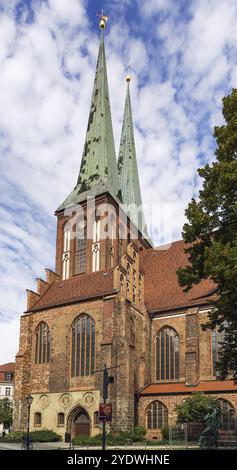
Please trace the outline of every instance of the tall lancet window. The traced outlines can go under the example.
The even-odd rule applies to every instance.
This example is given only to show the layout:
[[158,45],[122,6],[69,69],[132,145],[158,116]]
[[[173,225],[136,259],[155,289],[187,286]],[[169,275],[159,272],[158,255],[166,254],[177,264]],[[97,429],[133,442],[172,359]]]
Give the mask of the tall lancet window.
[[78,223],[77,228],[76,251],[76,274],[78,274],[86,272],[86,258],[87,238],[87,228],[86,221],[82,220]]
[[36,364],[47,363],[50,361],[50,334],[48,325],[44,322],[41,322],[38,326],[35,333],[35,362]]
[[158,333],[156,337],[156,381],[168,381],[175,380],[179,379],[179,337],[176,331],[172,328],[168,327],[163,327]]
[[62,276],[63,280],[67,279],[69,278],[70,268],[70,229],[66,228],[68,227],[66,225],[64,232],[64,243],[62,260],[63,266],[62,272]]
[[220,329],[220,327],[212,331],[212,368],[213,376],[217,376],[220,375],[220,369],[219,371],[218,366],[221,362],[222,358],[222,348],[225,341],[225,337],[226,333],[225,334],[226,329],[228,326],[228,322],[224,321]]
[[93,320],[88,314],[82,314],[77,317],[72,326],[71,349],[71,377],[85,376],[94,375],[95,357],[95,325]]
[[94,272],[99,270],[100,266],[100,221],[101,220],[97,219],[94,221],[93,228],[93,235],[92,254],[92,271]]

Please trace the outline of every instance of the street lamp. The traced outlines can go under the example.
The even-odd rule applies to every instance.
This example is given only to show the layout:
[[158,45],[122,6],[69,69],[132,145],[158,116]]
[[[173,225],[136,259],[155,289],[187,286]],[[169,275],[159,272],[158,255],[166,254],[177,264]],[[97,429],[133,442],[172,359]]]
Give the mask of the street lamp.
[[26,398],[27,406],[27,429],[26,446],[26,450],[29,450],[29,441],[30,423],[30,408],[32,404],[33,400],[33,397],[30,395],[29,394]]

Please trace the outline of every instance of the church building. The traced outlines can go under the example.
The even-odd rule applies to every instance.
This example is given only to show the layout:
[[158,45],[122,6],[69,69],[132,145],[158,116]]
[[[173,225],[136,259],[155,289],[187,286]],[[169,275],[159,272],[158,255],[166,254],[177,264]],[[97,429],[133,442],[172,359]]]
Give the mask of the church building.
[[27,290],[27,309],[21,317],[19,350],[16,356],[14,407],[14,430],[26,430],[27,408],[26,397],[30,394],[33,398],[30,415],[30,430],[51,429],[62,436],[86,434],[92,436],[100,432],[98,411],[102,398],[103,375],[101,371],[105,364],[113,378],[108,387],[108,402],[112,404],[113,416],[109,426],[112,431],[130,430],[139,425],[146,427],[148,438],[160,438],[162,427],[176,423],[176,405],[195,392],[203,392],[217,396],[220,400],[222,411],[222,428],[236,433],[237,387],[231,379],[220,382],[216,368],[220,347],[221,336],[219,332],[203,331],[202,327],[215,294],[215,287],[210,280],[204,280],[185,294],[179,285],[176,270],[187,263],[184,241],[177,241],[163,249],[155,248],[150,240],[144,219],[134,138],[130,91],[130,78],[128,74],[124,114],[118,159],[115,151],[107,76],[104,37],[106,18],[102,16],[100,21],[101,35],[87,130],[78,179],[71,192],[56,210],[57,228],[55,270],[45,269],[45,279],[36,279],[37,287],[35,292]]

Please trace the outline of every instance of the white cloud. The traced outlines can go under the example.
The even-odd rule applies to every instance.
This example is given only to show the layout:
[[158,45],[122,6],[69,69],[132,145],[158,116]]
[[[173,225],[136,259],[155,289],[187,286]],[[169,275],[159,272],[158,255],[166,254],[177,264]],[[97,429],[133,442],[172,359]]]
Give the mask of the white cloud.
[[49,8],[56,21],[59,22],[66,23],[73,27],[78,26],[78,24],[82,24],[87,25],[87,17],[86,12],[84,8],[84,1],[80,0],[70,0],[70,2],[67,0],[48,0]]
[[143,2],[141,9],[142,13],[146,16],[150,16],[159,12],[167,11],[172,5],[172,0],[150,0],[146,2]]

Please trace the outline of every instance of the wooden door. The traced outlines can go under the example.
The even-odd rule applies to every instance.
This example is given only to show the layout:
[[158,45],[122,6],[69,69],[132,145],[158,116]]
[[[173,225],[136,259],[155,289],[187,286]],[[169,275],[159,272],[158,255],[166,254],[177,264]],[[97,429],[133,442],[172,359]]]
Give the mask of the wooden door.
[[84,411],[80,411],[76,416],[74,420],[74,436],[76,437],[82,434],[89,436],[90,434],[90,423],[88,415]]
[[75,423],[74,427],[75,431],[75,437],[76,437],[82,434],[85,435],[89,436],[90,434],[90,428],[89,423]]

